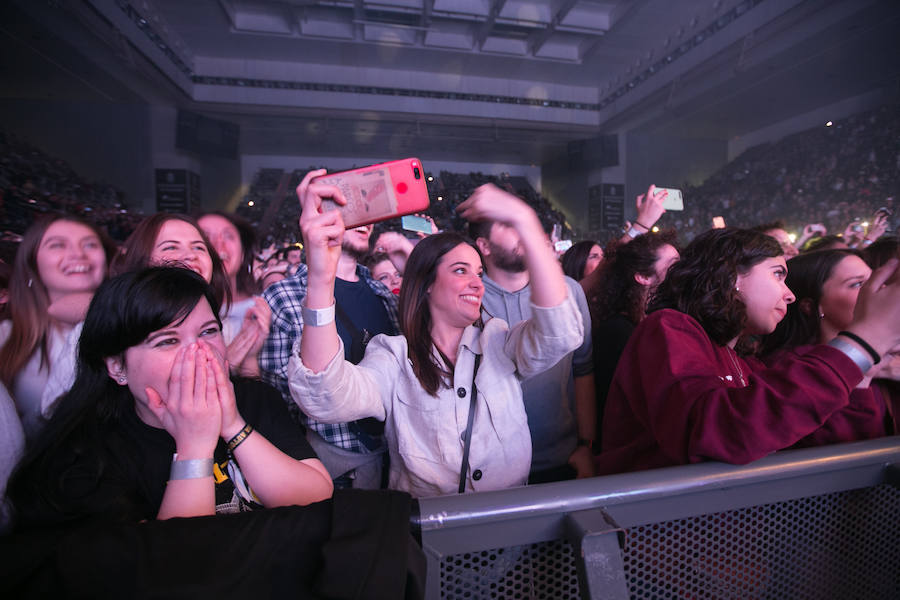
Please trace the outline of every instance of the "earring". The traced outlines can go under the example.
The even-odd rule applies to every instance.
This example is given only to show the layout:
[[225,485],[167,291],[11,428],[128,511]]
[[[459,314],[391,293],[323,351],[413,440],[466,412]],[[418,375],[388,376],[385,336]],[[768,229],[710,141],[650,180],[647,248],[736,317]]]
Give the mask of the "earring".
[[822,319],[823,319],[825,315],[823,314],[825,313],[820,312],[819,314],[819,318]]
[[124,385],[125,384],[127,380],[125,376],[121,375],[119,375],[117,381],[120,385]]
[[738,286],[735,286],[735,290],[736,292],[740,292],[740,290]]
[[27,283],[27,287],[30,288],[32,287],[33,283],[33,279],[31,278],[30,277]]

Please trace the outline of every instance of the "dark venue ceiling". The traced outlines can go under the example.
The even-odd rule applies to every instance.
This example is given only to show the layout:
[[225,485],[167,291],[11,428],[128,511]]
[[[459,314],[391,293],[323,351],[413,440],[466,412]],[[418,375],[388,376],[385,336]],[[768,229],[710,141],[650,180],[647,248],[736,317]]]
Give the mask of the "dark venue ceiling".
[[385,147],[448,160],[487,160],[537,164],[572,140],[631,130],[677,136],[729,140],[816,108],[877,89],[897,90],[900,79],[900,2],[893,0],[432,0],[33,0],[7,2],[0,10],[0,63],[3,98],[52,98],[169,104],[241,125],[242,153],[295,153],[298,135],[315,143],[314,153],[323,156],[359,155],[366,147]]

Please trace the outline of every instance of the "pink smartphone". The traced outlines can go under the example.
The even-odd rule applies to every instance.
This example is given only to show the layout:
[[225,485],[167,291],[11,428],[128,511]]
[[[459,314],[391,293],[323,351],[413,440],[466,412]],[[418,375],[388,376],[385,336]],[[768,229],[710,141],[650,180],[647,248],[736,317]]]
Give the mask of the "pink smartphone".
[[340,206],[331,200],[324,200],[323,210],[340,210],[347,229],[426,210],[429,206],[429,198],[421,161],[416,158],[407,158],[352,170],[334,173],[328,173],[313,180],[318,183],[333,185],[341,189],[347,201],[346,206]]

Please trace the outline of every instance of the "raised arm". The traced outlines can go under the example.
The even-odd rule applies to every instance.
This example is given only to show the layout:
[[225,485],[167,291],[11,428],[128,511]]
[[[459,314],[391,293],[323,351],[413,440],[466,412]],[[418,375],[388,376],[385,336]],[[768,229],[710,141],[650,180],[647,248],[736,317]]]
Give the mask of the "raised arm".
[[383,252],[387,254],[391,262],[401,275],[405,272],[406,262],[414,247],[411,241],[399,232],[387,231],[381,234],[376,241],[375,250]]
[[323,311],[314,314],[321,315],[331,309],[331,320],[321,325],[314,325],[304,316],[303,334],[301,340],[301,357],[303,364],[314,372],[322,371],[340,350],[340,342],[333,315],[335,279],[345,226],[338,210],[322,211],[322,199],[329,198],[342,205],[347,203],[339,188],[310,182],[313,178],[325,174],[325,169],[308,172],[296,189],[301,207],[300,227],[307,255],[308,281],[305,309],[312,311]]
[[636,218],[634,222],[626,231],[619,240],[622,243],[627,243],[639,235],[645,234],[650,232],[655,224],[665,211],[662,204],[667,195],[666,191],[657,189],[652,183],[646,193],[638,195],[635,202],[636,212]]
[[517,197],[491,184],[481,186],[465,201],[456,208],[460,216],[469,221],[491,220],[498,224],[512,228],[518,233],[524,253],[524,260],[529,272],[532,304],[539,307],[552,307],[560,305],[567,298],[567,289],[561,267],[536,214],[527,204]]

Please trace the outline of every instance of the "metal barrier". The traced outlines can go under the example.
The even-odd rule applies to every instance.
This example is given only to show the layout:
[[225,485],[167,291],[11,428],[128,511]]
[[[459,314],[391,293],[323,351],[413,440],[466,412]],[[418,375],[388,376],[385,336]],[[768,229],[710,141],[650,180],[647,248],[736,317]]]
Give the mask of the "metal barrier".
[[745,466],[708,463],[475,494],[421,499],[418,525],[428,561],[427,598],[548,598],[673,598],[833,598],[900,599],[900,436],[864,442],[781,452]]

